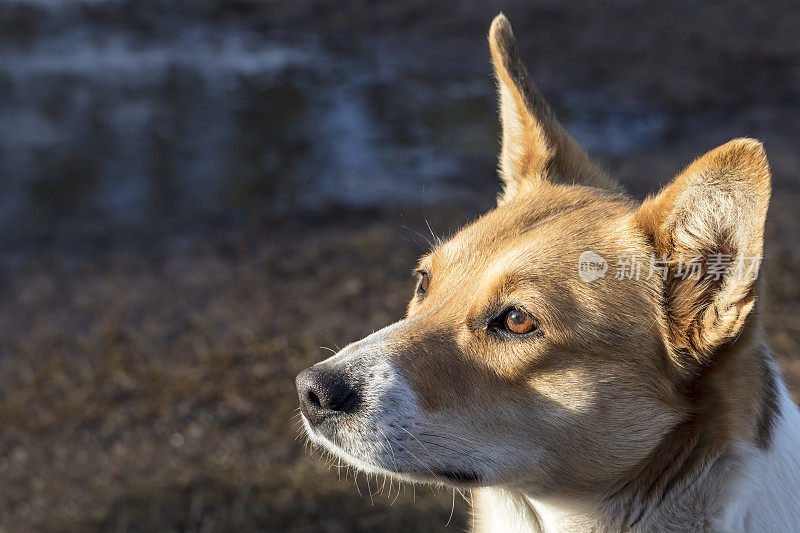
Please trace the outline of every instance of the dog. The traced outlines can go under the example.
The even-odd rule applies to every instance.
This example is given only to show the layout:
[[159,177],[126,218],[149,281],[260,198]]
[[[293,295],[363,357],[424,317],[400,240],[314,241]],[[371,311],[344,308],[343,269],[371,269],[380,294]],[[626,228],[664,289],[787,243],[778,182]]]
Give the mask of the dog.
[[490,27],[489,44],[499,92],[502,143],[498,169],[503,185],[496,207],[421,258],[416,270],[419,279],[405,318],[350,345],[328,359],[301,372],[295,380],[308,439],[358,469],[413,483],[441,484],[472,491],[475,531],[800,531],[800,415],[765,344],[759,314],[761,282],[758,273],[771,186],[769,164],[761,142],[737,138],[699,157],[659,192],[638,204],[621,190],[562,127],[532,81],[519,56],[509,21],[500,13]]

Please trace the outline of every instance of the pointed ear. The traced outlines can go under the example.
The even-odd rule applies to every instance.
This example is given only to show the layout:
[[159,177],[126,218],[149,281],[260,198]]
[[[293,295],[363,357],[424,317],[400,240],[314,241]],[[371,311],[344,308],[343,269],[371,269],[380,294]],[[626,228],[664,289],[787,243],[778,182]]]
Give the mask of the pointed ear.
[[516,50],[515,40],[510,24],[503,14],[499,14],[492,23],[489,36],[491,54],[499,90],[500,114],[502,125],[502,147],[499,164],[501,177],[504,183],[504,189],[499,199],[501,204],[514,196],[520,191],[533,186],[544,180],[616,188],[614,182],[607,177],[598,166],[591,162],[585,152],[560,124],[532,81]]
[[687,353],[702,362],[717,349],[739,335],[755,303],[755,283],[762,254],[764,225],[771,191],[768,162],[762,144],[752,139],[735,139],[698,158],[657,195],[646,199],[637,214],[637,221],[651,239],[659,258],[667,257],[669,266],[665,272],[665,295],[671,342],[678,352]]

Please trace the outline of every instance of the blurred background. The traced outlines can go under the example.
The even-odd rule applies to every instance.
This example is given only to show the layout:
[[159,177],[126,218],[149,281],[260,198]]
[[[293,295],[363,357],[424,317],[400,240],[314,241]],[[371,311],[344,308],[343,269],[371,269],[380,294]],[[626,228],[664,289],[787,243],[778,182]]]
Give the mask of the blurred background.
[[510,17],[529,68],[569,131],[639,198],[666,182],[695,156],[737,135],[763,139],[772,162],[775,188],[768,224],[766,321],[769,339],[796,399],[800,390],[800,117],[800,4],[789,1],[692,2],[429,1],[109,0],[0,0],[0,531],[407,531],[460,530],[469,526],[468,505],[458,494],[379,483],[338,470],[297,441],[295,374],[336,348],[399,318],[414,287],[409,273],[432,231],[443,237],[493,204],[498,187],[495,170],[499,131],[486,35],[491,18],[501,10]]

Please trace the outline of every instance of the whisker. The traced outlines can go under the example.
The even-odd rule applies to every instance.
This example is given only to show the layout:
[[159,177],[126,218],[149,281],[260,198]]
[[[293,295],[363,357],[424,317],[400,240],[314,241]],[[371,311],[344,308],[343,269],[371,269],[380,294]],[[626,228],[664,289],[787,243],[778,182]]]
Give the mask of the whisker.
[[472,522],[472,531],[475,531],[475,523],[476,511],[474,505],[474,494],[472,490],[470,490],[470,511]]
[[474,441],[468,439],[455,436],[443,435],[439,434],[423,433],[419,433],[420,436],[424,436],[441,439],[455,443],[461,442],[469,444],[471,448],[474,444]]
[[448,527],[452,519],[454,514],[455,500],[455,489],[453,489],[453,496],[452,501],[451,512],[447,522],[444,527]]
[[[415,436],[407,430],[401,426],[401,429],[409,435],[421,445],[428,455],[428,457],[443,466],[443,463],[437,459],[435,455],[430,453],[426,446]],[[420,465],[424,467],[432,476],[437,477],[432,470],[428,467],[422,464],[416,456],[407,448],[405,448],[407,452],[415,458]]]
[[449,451],[455,453],[465,453],[462,451],[460,451],[443,445],[428,441],[424,440],[420,440],[420,443],[423,443],[438,447]]
[[402,449],[408,453],[422,468],[428,471],[431,475],[435,477],[435,475],[431,469],[426,465],[412,452],[406,447],[402,447]]
[[341,351],[341,349],[338,344],[331,339],[326,333],[325,335],[324,335],[329,342],[335,346],[337,351]]
[[398,470],[393,448],[388,438],[383,430],[382,431],[379,427],[375,427],[380,433],[386,442],[392,457],[392,462],[393,468],[396,472]]
[[430,249],[433,249],[435,246],[433,242],[424,235],[414,230],[407,226],[401,225],[398,226],[402,228],[412,232],[424,239],[428,244]]
[[[401,489],[403,486],[401,481],[397,479],[397,492],[394,499],[391,502],[389,506],[392,507],[399,497]],[[390,490],[389,497],[391,497],[391,487],[390,485]]]

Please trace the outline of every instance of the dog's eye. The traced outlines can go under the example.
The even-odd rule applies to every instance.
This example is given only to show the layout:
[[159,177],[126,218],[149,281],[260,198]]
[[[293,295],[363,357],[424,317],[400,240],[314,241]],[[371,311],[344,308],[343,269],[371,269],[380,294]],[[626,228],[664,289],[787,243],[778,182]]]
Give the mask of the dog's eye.
[[430,282],[430,275],[426,272],[421,270],[417,272],[419,276],[419,280],[416,291],[418,295],[424,295],[428,290]]
[[506,312],[503,318],[503,324],[506,329],[512,333],[520,335],[529,333],[536,329],[536,324],[533,318],[526,312],[519,309],[513,308]]

